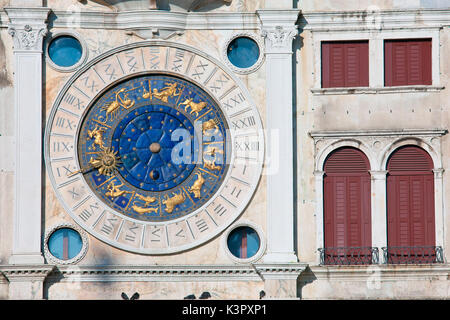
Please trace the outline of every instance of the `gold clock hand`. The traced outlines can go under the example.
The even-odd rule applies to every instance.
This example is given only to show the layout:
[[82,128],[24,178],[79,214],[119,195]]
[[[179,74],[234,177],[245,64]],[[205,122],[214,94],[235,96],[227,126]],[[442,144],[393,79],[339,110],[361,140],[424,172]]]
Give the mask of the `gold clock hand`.
[[91,171],[95,169],[95,167],[90,167],[92,168],[86,168],[75,171],[69,174],[67,174],[67,177],[71,177],[79,173],[85,174],[90,172]]

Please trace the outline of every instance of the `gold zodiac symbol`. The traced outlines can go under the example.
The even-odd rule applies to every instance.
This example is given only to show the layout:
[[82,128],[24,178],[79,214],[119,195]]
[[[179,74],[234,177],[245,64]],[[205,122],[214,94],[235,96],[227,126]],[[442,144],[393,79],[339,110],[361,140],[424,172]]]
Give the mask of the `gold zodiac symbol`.
[[181,94],[181,90],[177,90],[177,83],[173,82],[175,83],[165,83],[166,87],[162,88],[160,92],[155,88],[154,87],[153,92],[144,91],[143,96],[144,98],[148,98],[152,99],[154,97],[164,102],[168,102],[168,98],[172,96],[172,97],[177,96]]
[[116,186],[114,182],[112,182],[108,184],[107,189],[109,191],[104,194],[109,197],[114,198],[121,196],[127,193],[132,193],[132,192],[125,190],[120,190],[121,186],[122,188],[124,184],[123,183],[119,185]]
[[203,160],[205,169],[206,168],[214,171],[215,170],[220,170],[221,168],[221,167],[215,164],[216,159],[215,158],[212,160],[211,161],[207,160],[204,158]]
[[109,114],[111,120],[113,120],[117,118],[117,113],[121,106],[125,109],[128,109],[134,106],[135,101],[129,99],[127,93],[122,100],[121,96],[120,98],[120,93],[124,92],[126,88],[122,88],[117,92],[115,94],[115,100],[113,101],[107,105],[102,107],[103,108],[101,109],[106,111],[106,117],[107,119]]
[[94,145],[97,145],[101,148],[99,149],[104,149],[105,147],[103,143],[103,133],[105,133],[105,129],[104,128],[100,128],[96,125],[95,129],[91,131],[92,130],[88,130],[88,134],[89,138],[94,139]]
[[158,211],[158,207],[148,207],[150,203],[151,203],[155,202],[157,198],[155,197],[148,196],[144,196],[140,194],[136,194],[136,197],[141,200],[145,202],[144,206],[139,206],[135,204],[131,207],[134,211],[140,214],[148,213],[152,212],[157,213]]
[[196,198],[200,198],[201,196],[201,189],[205,181],[206,180],[202,177],[201,173],[197,173],[197,179],[192,186],[188,188],[188,191],[192,193],[194,193],[194,197]]
[[166,206],[165,211],[169,213],[173,213],[171,212],[173,211],[175,206],[180,204],[184,202],[185,201],[185,197],[182,191],[180,191],[180,194],[176,194],[173,192],[172,191],[173,196],[172,197],[168,197],[166,194],[166,199],[161,202]]
[[222,168],[214,163],[217,161],[216,156],[216,154],[224,154],[223,150],[220,149],[216,147],[210,147],[212,146],[208,147],[204,153],[205,154],[210,156],[214,159],[210,160],[208,160],[203,157],[203,160],[205,168],[212,170],[219,170]]
[[213,133],[214,134],[218,133],[219,132],[218,121],[217,119],[211,119],[207,121],[202,123],[202,127],[203,133],[204,134],[208,136],[211,136],[210,130],[215,129]]
[[143,91],[142,97],[145,99],[147,99],[151,97],[151,93],[149,92],[144,88],[144,93]]
[[190,99],[187,99],[183,102],[179,104],[182,105],[186,105],[185,110],[186,112],[189,107],[191,108],[190,114],[196,113],[195,114],[196,118],[201,111],[207,106],[207,103],[205,102],[194,103],[192,98],[188,98]]
[[209,155],[213,157],[215,157],[216,153],[218,154],[222,154],[222,155],[224,154],[223,151],[216,147],[211,147],[211,146],[203,153]]
[[117,168],[120,162],[119,157],[115,156],[117,155],[117,151],[115,152],[106,147],[103,150],[98,153],[98,157],[94,159],[94,158],[90,157],[92,158],[89,160],[89,164],[90,164],[96,169],[98,169],[99,174],[112,175],[112,174]]
[[136,197],[145,202],[145,205],[143,206],[147,206],[151,203],[155,202],[157,198],[155,197],[147,196],[147,197],[140,194],[136,194]]
[[150,207],[148,208],[142,207],[135,205],[131,206],[131,208],[136,212],[140,214],[148,213],[152,212],[157,213],[158,211],[158,207],[153,207],[155,208]]

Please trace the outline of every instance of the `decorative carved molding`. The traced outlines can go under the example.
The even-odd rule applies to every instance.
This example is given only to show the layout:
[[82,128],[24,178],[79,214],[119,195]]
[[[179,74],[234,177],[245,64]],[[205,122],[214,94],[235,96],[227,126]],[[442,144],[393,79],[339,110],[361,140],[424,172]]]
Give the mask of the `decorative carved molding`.
[[47,276],[56,266],[50,265],[0,265],[0,272],[7,278],[9,282],[16,281],[20,282],[21,281],[44,281]]
[[256,265],[248,264],[246,265],[138,265],[120,265],[88,266],[84,265],[78,266],[57,266],[47,279],[49,281],[58,282],[73,281],[73,277],[82,282],[105,281],[109,282],[120,281],[260,281],[264,280],[263,276],[268,277],[272,275],[280,279],[290,279],[294,276],[296,277],[308,266],[305,264],[260,264]]
[[[201,8],[206,5],[211,3],[211,1],[205,0],[169,0],[165,1],[153,0],[136,0],[132,2],[126,3],[125,1],[111,0],[91,0],[94,2],[112,9],[119,11],[141,10],[145,9],[156,10],[168,10],[185,11],[189,11]],[[216,2],[229,4],[234,0],[218,0]],[[77,1],[81,2],[84,0],[79,0]]]
[[[216,12],[212,13],[196,12],[173,12],[162,10],[141,10],[139,11],[109,12],[93,11],[83,11],[77,12],[77,27],[81,29],[100,29],[123,30],[177,30],[181,31],[190,30],[257,30],[260,26],[257,15],[252,12]],[[54,10],[52,13],[52,28],[65,28],[73,23],[74,18],[72,12]]]
[[281,26],[277,26],[272,29],[262,29],[261,33],[264,38],[266,38],[266,51],[269,53],[273,51],[285,51],[292,52],[292,41],[298,33],[296,27],[285,28]]
[[37,27],[33,27],[28,24],[24,26],[10,26],[8,29],[8,33],[13,37],[14,41],[14,50],[29,50],[38,51],[42,50],[43,38],[47,34],[47,30],[46,26]]
[[22,8],[4,7],[10,21],[8,25],[8,33],[13,37],[14,43],[14,50],[38,51],[41,52],[42,50],[43,39],[47,33],[47,27],[46,22],[50,9],[42,7],[30,8]]
[[282,279],[293,280],[297,279],[300,274],[307,268],[308,264],[296,263],[287,263],[285,264],[255,264],[254,267],[264,280],[270,279],[273,280],[273,279],[282,280]]
[[313,131],[308,134],[314,139],[315,147],[315,170],[320,171],[326,158],[331,152],[340,147],[347,146],[352,146],[358,148],[364,152],[368,158],[371,165],[372,170],[377,171],[384,170],[386,160],[391,152],[402,145],[407,144],[419,145],[427,151],[432,157],[436,169],[442,168],[441,153],[440,138],[449,132],[445,129],[382,129],[378,130],[359,130],[337,131]]
[[268,9],[264,10],[257,10],[257,14],[261,21],[261,34],[266,40],[266,53],[292,53],[292,41],[298,33],[298,26],[296,25],[300,10],[296,9],[286,10],[277,10]]

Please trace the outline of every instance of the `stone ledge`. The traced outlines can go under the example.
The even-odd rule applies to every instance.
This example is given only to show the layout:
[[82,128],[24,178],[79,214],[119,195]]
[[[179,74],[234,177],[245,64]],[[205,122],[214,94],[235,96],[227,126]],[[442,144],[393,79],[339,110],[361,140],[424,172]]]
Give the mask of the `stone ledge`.
[[393,29],[414,29],[439,28],[443,26],[449,25],[450,9],[422,9],[395,9],[371,10],[339,11],[328,11],[302,12],[300,24],[304,30],[310,30],[314,32],[343,31],[377,31]]
[[55,266],[51,265],[0,265],[0,271],[9,282],[18,281],[44,281],[48,274],[54,270]]
[[441,264],[439,265],[376,265],[354,266],[314,266],[310,265],[310,271],[304,275],[301,279],[302,282],[309,281],[319,280],[338,281],[366,281],[375,277],[381,281],[401,281],[412,280],[417,281],[446,280],[450,280],[450,264]]
[[402,129],[398,130],[394,129],[381,129],[377,130],[355,130],[341,131],[343,130],[335,131],[313,131],[309,132],[309,135],[314,138],[339,138],[361,136],[373,137],[386,136],[442,136],[448,133],[448,130],[444,129]]
[[68,281],[93,282],[96,281],[104,282],[131,281],[263,281],[268,278],[273,279],[296,279],[301,272],[308,266],[304,264],[259,264],[255,265],[153,265],[149,266],[133,265],[81,266],[83,265],[59,266],[48,276],[47,280],[51,282]]
[[307,264],[299,263],[286,263],[284,264],[255,264],[254,267],[264,280],[270,279],[273,280],[279,279],[294,280],[298,278],[298,277],[308,266]]
[[314,95],[342,95],[365,94],[371,94],[410,93],[417,93],[436,92],[440,92],[446,88],[442,86],[428,86],[426,85],[422,86],[416,85],[418,86],[408,86],[386,87],[375,88],[369,87],[333,88],[312,88],[311,91]]

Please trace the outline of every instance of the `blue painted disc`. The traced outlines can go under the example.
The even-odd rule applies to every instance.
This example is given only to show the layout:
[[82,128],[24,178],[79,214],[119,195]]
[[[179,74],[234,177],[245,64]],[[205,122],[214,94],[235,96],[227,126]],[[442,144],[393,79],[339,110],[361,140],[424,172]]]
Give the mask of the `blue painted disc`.
[[[215,100],[200,87],[186,80],[168,75],[153,74],[132,78],[116,84],[101,95],[87,111],[79,132],[78,151],[80,167],[85,169],[84,178],[95,194],[111,208],[129,217],[145,221],[160,222],[179,218],[192,212],[204,205],[218,190],[228,170],[227,139],[228,125],[222,112]],[[115,159],[111,164],[101,161],[106,154]]]

